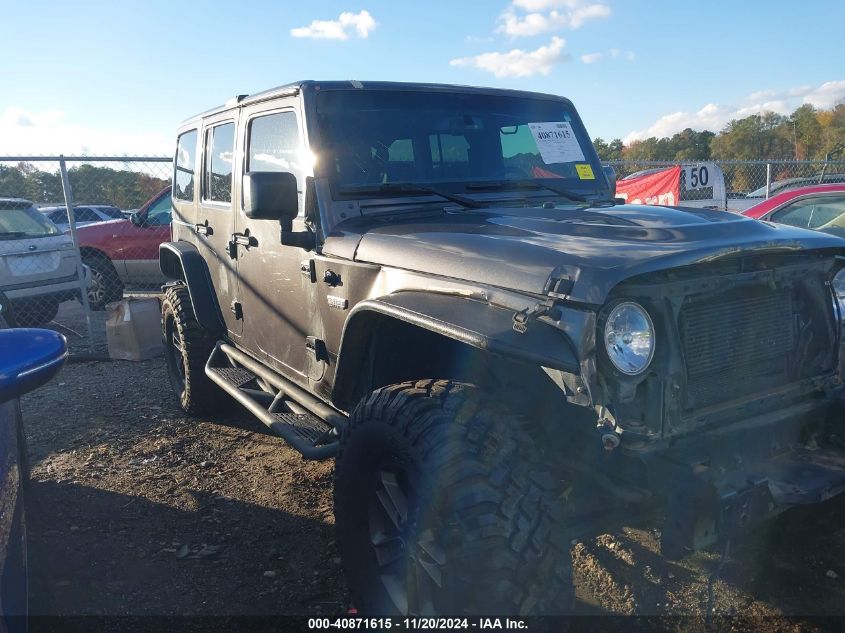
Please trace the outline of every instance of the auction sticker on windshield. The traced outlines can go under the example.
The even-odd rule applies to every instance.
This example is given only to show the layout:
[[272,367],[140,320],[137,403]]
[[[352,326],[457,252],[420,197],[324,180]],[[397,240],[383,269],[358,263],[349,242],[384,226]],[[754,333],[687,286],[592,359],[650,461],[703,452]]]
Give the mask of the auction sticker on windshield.
[[528,124],[543,160],[545,164],[567,163],[585,160],[585,156],[572,128],[568,122],[537,122]]

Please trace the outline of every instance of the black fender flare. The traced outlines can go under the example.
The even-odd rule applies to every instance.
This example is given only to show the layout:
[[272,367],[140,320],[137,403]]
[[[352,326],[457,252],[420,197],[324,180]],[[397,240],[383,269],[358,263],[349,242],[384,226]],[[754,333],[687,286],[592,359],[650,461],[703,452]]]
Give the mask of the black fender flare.
[[161,243],[159,249],[159,262],[161,271],[166,278],[184,281],[188,289],[197,322],[205,329],[215,332],[226,332],[226,327],[207,264],[194,245],[183,241]]
[[368,331],[374,313],[408,323],[493,354],[571,373],[580,374],[580,364],[574,343],[566,333],[542,321],[532,320],[524,334],[513,329],[514,311],[464,296],[416,291],[403,291],[393,294],[357,303],[344,323],[338,354],[332,398],[333,402],[348,404],[373,332]]

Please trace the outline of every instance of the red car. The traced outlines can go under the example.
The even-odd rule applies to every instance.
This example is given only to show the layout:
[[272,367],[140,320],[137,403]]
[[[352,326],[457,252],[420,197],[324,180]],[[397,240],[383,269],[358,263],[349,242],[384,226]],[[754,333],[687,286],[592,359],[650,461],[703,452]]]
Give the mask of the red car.
[[758,219],[826,232],[845,238],[845,183],[836,183],[808,186],[784,191],[743,211],[744,215]]
[[151,286],[165,282],[159,268],[159,244],[171,240],[171,208],[170,187],[168,186],[149,200],[127,219],[112,220],[79,227],[77,231],[83,260],[91,269],[92,282],[89,288],[89,302],[92,308],[102,310],[107,303],[121,299],[124,286]]

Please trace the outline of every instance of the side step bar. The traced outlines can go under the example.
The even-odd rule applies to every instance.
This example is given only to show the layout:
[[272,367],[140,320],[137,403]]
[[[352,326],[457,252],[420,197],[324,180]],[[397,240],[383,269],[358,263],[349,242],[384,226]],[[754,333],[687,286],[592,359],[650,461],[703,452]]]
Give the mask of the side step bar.
[[[306,459],[320,460],[335,457],[339,448],[339,434],[347,424],[346,417],[285,378],[270,370],[251,357],[225,342],[219,341],[206,364],[205,373],[216,384],[239,402],[276,434],[285,440]],[[275,396],[261,391],[258,382],[259,378],[279,391]]]

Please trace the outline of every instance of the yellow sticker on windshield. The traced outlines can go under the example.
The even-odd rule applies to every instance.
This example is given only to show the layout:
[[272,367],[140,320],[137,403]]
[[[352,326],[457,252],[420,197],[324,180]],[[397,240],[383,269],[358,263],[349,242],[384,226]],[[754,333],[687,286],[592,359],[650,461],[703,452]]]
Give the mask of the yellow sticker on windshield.
[[587,164],[576,164],[575,166],[579,179],[587,179],[594,180],[595,178],[591,165]]

